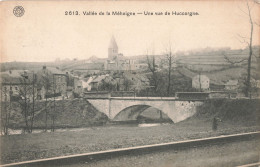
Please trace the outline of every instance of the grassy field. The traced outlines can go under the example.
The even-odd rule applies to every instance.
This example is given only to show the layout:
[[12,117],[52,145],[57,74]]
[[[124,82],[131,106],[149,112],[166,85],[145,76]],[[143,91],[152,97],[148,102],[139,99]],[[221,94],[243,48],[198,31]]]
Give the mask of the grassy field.
[[1,136],[1,150],[5,150],[1,154],[1,163],[8,163],[29,160],[66,155],[67,155],[112,149],[158,143],[191,139],[237,133],[260,130],[259,126],[239,126],[223,122],[219,125],[219,129],[216,131],[212,131],[210,121],[196,120],[191,119],[186,121],[175,124],[169,124],[153,127],[124,127],[120,126],[110,127],[99,127],[84,129],[77,131],[73,131],[57,132],[21,135]]

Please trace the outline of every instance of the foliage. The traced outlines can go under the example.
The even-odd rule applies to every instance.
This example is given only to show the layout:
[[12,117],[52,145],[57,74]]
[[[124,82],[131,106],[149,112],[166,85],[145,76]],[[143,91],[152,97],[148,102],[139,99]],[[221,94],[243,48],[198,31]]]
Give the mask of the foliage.
[[98,90],[101,91],[116,91],[117,89],[117,85],[111,82],[110,82],[103,80],[102,80],[99,86]]

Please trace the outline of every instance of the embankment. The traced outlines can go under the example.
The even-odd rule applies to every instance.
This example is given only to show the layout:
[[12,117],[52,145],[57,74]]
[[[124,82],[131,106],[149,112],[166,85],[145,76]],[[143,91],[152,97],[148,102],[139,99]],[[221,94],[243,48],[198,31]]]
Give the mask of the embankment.
[[193,120],[209,122],[215,117],[219,118],[222,122],[236,125],[237,124],[248,126],[256,126],[260,125],[260,101],[256,99],[251,100],[247,99],[210,99],[212,100],[205,101],[202,105],[197,107],[197,111],[195,115],[190,118],[184,121],[195,121]]
[[[47,125],[49,129],[52,125],[54,118],[54,124],[55,128],[81,127],[97,125],[101,125],[106,123],[108,119],[106,115],[98,111],[89,103],[83,99],[72,99],[68,100],[61,100],[55,101],[55,111],[54,108],[54,102],[50,100],[47,104]],[[22,114],[20,104],[13,102],[11,108],[10,127],[13,128],[20,128],[25,127],[24,118]],[[45,128],[46,113],[45,106],[45,101],[38,101],[36,104],[35,114],[34,121],[34,128]]]

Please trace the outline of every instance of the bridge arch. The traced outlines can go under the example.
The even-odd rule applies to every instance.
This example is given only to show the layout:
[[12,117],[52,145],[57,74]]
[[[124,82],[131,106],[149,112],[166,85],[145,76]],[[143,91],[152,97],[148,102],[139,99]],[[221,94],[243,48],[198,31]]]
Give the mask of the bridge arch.
[[[130,106],[120,111],[113,119],[115,121],[128,121],[137,120],[137,119],[143,112],[148,111],[152,112],[154,114],[154,110],[155,111],[161,111],[163,113],[161,116],[159,112],[158,113],[158,115],[153,115],[153,117],[156,117],[152,119],[160,119],[160,116],[166,117],[164,116],[168,114],[160,110],[159,109],[149,105],[145,105],[139,104],[137,105]],[[168,116],[167,117],[170,119]],[[157,117],[159,118],[156,118]]]

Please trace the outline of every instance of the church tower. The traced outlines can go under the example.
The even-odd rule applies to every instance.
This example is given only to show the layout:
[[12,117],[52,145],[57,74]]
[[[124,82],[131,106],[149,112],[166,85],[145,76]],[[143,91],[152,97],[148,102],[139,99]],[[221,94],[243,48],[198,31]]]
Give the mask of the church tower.
[[118,47],[114,37],[113,35],[110,41],[110,43],[108,49],[108,59],[111,60],[113,60],[116,56],[117,58],[118,52]]

